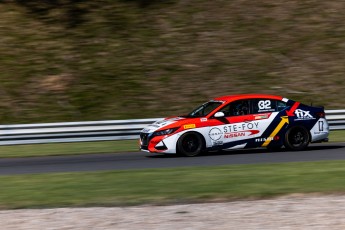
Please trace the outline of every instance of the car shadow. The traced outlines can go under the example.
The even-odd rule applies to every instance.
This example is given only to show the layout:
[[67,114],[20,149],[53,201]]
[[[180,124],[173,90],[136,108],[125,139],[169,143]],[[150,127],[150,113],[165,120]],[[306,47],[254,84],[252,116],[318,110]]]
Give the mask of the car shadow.
[[[200,155],[196,157],[218,156],[225,155],[235,155],[248,154],[269,153],[291,152],[291,150],[289,150],[283,147],[283,148],[276,150],[269,150],[265,148],[244,149],[236,150],[228,150],[212,151],[200,154]],[[318,145],[311,145],[305,150],[301,150],[304,152],[309,152],[321,150],[328,150],[345,148],[345,145],[335,144],[330,145],[328,144],[320,144]],[[155,155],[151,155],[145,156],[148,158],[183,158],[185,157],[180,155],[174,154],[153,154]]]

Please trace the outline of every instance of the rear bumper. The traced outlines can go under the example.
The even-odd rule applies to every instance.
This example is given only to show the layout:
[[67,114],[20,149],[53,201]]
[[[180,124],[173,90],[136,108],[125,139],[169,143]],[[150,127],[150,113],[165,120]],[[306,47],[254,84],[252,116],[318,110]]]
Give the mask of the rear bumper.
[[310,142],[312,143],[316,143],[329,142],[329,138],[324,138],[324,139],[316,141]]

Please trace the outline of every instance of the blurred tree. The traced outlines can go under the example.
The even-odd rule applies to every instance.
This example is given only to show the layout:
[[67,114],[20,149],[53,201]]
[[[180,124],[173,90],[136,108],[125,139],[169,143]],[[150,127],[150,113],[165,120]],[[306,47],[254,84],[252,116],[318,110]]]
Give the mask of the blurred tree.
[[122,1],[127,1],[138,2],[136,3],[140,6],[138,7],[144,8],[156,3],[159,3],[168,2],[165,0],[166,1],[162,0],[124,0]]
[[[87,0],[53,0],[37,1],[15,0],[17,4],[21,5],[28,9],[29,12],[36,15],[39,19],[45,19],[50,22],[54,21],[63,24],[67,27],[71,28],[75,27],[84,22],[83,15],[88,12],[88,8],[81,3],[91,2]],[[53,11],[59,9],[61,13],[56,15],[51,15],[52,10]]]
[[[47,0],[43,1],[37,0],[13,0],[18,4],[25,7],[29,12],[37,17],[50,23],[53,22],[59,23],[64,25],[68,28],[73,28],[85,22],[84,16],[91,9],[97,8],[101,4],[107,4],[107,1],[99,1],[97,2],[89,0]],[[118,0],[118,1],[137,4],[141,8],[145,8],[150,6],[156,3],[168,3],[172,1],[164,0]],[[51,13],[58,10],[60,12],[59,14]],[[10,1],[0,1],[0,2],[12,2]]]

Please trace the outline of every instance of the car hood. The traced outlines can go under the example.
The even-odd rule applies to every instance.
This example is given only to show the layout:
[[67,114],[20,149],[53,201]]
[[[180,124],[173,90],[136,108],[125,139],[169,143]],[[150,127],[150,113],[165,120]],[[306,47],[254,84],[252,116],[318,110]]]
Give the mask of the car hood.
[[184,123],[189,121],[190,120],[189,118],[179,117],[169,117],[171,118],[167,118],[160,120],[157,121],[152,124],[149,125],[142,130],[142,132],[147,133],[151,133],[156,131],[165,127],[167,128],[171,128],[171,125],[174,124],[177,126],[183,125]]

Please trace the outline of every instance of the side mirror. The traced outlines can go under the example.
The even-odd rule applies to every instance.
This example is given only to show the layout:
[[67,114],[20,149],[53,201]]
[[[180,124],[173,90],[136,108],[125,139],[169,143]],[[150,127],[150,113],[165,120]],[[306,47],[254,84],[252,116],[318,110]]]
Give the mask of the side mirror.
[[220,118],[225,117],[225,114],[222,112],[218,112],[214,114],[215,119],[216,118]]

